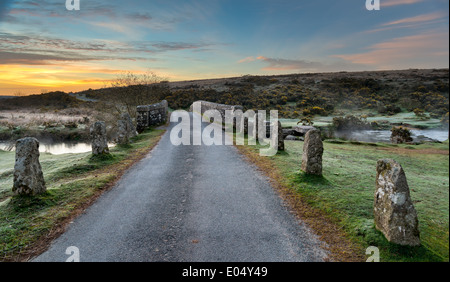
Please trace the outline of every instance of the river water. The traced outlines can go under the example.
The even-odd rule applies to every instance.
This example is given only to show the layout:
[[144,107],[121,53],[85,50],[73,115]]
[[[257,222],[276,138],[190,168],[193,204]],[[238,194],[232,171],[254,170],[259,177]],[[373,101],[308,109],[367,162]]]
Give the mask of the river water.
[[[365,142],[383,142],[390,143],[391,130],[358,130],[356,131],[350,131],[340,132],[338,131],[334,133],[336,138],[343,138],[349,140]],[[411,130],[413,141],[427,140],[431,139],[439,141],[444,141],[448,139],[448,131],[440,130]]]

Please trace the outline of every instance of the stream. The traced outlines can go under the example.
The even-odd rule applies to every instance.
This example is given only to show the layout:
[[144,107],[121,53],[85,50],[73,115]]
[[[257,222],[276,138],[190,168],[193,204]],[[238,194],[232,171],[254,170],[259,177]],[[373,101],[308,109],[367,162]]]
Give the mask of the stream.
[[[39,147],[39,151],[42,153],[48,153],[56,155],[71,153],[81,153],[90,152],[92,149],[90,143],[76,142],[62,142],[48,143],[40,142]],[[12,145],[8,142],[4,142],[0,141],[0,150],[9,151],[14,151],[14,144]],[[115,145],[113,144],[108,144],[109,148]]]
[[[359,130],[355,131],[337,131],[333,133],[336,138],[341,138],[354,141],[369,142],[381,142],[390,143],[391,130]],[[411,130],[412,136],[414,142],[419,141],[430,141],[435,140],[440,141],[444,141],[448,139],[448,131],[442,130],[431,130]]]

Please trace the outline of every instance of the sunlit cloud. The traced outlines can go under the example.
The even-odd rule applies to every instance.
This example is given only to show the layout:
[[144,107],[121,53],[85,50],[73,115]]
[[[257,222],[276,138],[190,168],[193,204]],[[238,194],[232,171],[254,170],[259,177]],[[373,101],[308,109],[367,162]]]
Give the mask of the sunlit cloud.
[[249,63],[257,61],[263,62],[267,65],[261,68],[262,71],[275,72],[286,72],[290,71],[301,72],[318,72],[335,71],[339,71],[344,69],[349,70],[355,69],[356,66],[350,63],[346,62],[342,60],[336,60],[325,62],[327,63],[322,62],[297,59],[276,58],[272,58],[264,56],[260,56],[254,57],[253,56],[242,59],[237,63]]
[[99,27],[105,28],[113,31],[129,35],[135,33],[135,31],[127,25],[114,22],[88,22],[89,24],[94,26]]
[[244,58],[238,61],[238,63],[241,63],[252,62],[256,60],[253,56],[249,56],[249,57]]
[[423,0],[383,0],[380,2],[381,7],[388,7],[402,5],[407,5],[419,3],[425,1]]
[[345,60],[354,64],[361,64],[374,66],[378,69],[393,68],[417,68],[444,67],[449,57],[449,44],[448,33],[439,32],[433,33],[424,33],[416,35],[400,37],[387,41],[375,44],[367,48],[369,51],[362,53],[339,55],[333,56]]
[[444,17],[445,15],[444,13],[440,12],[433,12],[435,13],[430,13],[402,19],[382,24],[382,26],[389,26],[403,24],[420,23],[427,22],[439,19]]
[[422,28],[426,26],[430,26],[434,24],[438,24],[444,22],[447,15],[440,11],[437,12],[429,13],[397,20],[388,22],[382,24],[377,28],[365,31],[363,33],[372,33],[390,30],[399,29],[412,29],[420,27]]

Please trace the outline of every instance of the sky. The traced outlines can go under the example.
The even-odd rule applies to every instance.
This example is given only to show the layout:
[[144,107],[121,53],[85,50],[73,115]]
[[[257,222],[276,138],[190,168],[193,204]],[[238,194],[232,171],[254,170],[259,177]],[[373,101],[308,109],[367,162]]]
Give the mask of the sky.
[[166,80],[173,81],[256,75],[268,75],[323,72],[384,70],[418,68],[449,68],[449,0],[380,0],[380,10],[367,10],[365,0],[276,0],[80,0],[80,10],[66,10],[66,0],[0,0],[0,95],[34,94],[53,90],[76,91],[107,86],[111,80],[126,72],[138,74],[152,72]]

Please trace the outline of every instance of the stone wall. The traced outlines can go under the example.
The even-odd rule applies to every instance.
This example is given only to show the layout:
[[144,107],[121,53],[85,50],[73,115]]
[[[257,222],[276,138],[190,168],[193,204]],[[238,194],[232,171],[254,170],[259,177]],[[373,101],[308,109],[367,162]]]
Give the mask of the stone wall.
[[[234,111],[235,110],[243,110],[243,107],[239,105],[231,105],[221,104],[205,101],[200,101],[202,100],[194,102],[196,103],[200,103],[201,107],[201,113],[199,114],[204,115],[205,111],[212,110],[217,110],[221,114],[223,123],[225,120],[225,111],[228,110]],[[189,111],[192,112],[194,107],[193,103],[190,107]]]
[[147,128],[151,126],[155,126],[163,124],[167,122],[168,118],[168,104],[166,100],[164,100],[158,103],[150,105],[143,105],[137,106],[137,117],[136,121],[137,125],[136,128],[138,132],[141,132]]

